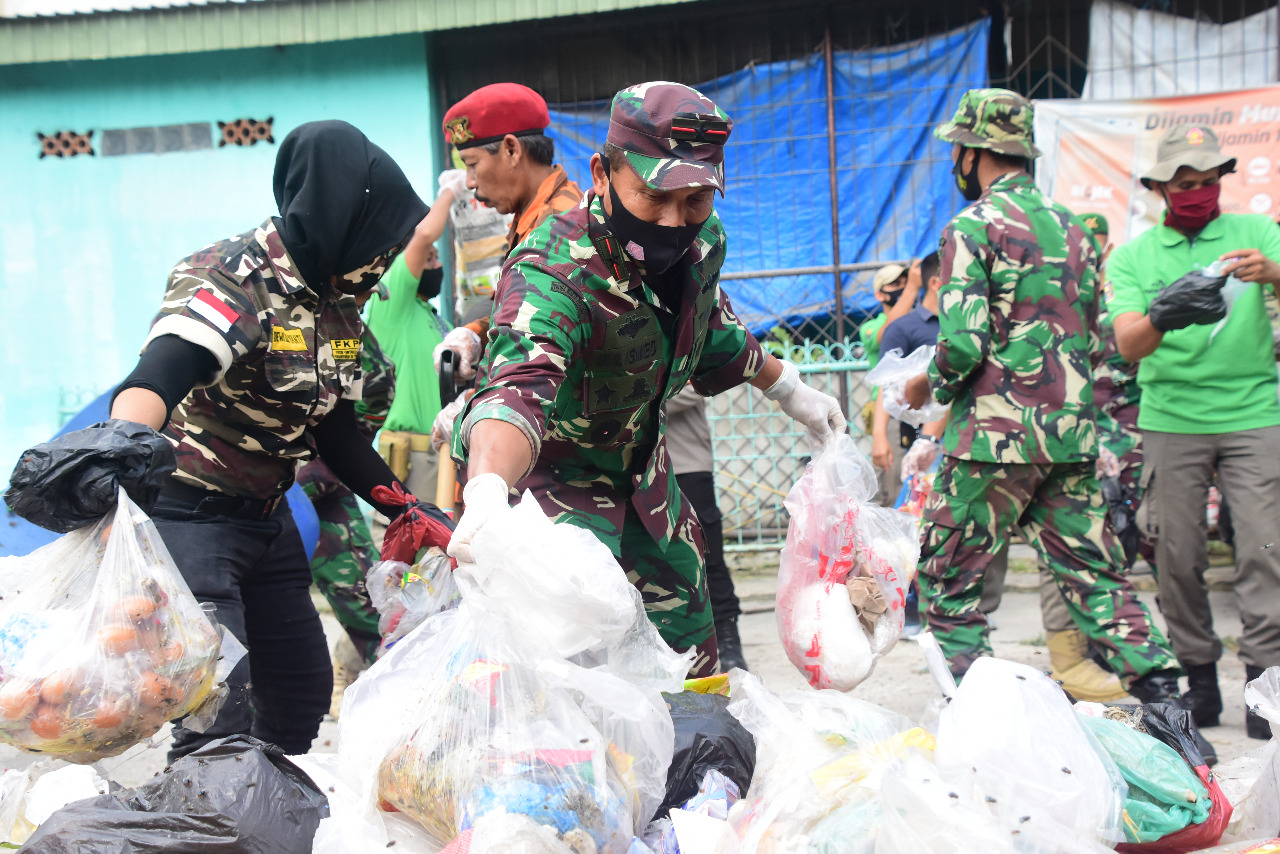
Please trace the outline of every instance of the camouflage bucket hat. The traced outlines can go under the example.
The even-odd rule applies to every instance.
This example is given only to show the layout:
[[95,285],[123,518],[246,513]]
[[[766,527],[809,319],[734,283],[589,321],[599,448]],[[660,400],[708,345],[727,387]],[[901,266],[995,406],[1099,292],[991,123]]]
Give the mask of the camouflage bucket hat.
[[1019,94],[1005,89],[970,89],[963,95],[953,119],[938,126],[933,133],[937,138],[967,147],[988,149],[1007,156],[1033,158],[1039,157],[1042,153],[1033,143],[1033,126],[1034,109],[1031,103]]
[[1186,166],[1198,171],[1206,171],[1225,166],[1225,173],[1235,171],[1236,159],[1222,154],[1217,136],[1211,128],[1184,124],[1172,127],[1161,136],[1157,144],[1156,163],[1139,179],[1147,189],[1152,189],[1151,181],[1166,182],[1172,180],[1180,167]]
[[650,189],[665,191],[693,187],[713,187],[724,193],[725,185],[723,165],[724,147],[732,131],[732,121],[715,103],[690,87],[675,83],[656,81],[632,86],[617,93],[612,102],[607,142],[624,151],[628,163]]

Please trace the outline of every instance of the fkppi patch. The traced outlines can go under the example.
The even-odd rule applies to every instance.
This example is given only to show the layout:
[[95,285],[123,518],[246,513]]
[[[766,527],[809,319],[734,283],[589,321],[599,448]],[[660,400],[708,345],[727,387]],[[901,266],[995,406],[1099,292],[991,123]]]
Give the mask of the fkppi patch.
[[332,339],[330,343],[335,360],[340,361],[348,361],[358,359],[360,348],[360,338],[349,338],[347,339]]

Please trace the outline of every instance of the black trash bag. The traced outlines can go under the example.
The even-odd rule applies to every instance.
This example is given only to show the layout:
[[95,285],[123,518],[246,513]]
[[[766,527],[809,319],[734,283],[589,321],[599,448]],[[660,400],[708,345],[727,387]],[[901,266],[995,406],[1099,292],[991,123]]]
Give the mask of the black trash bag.
[[279,747],[245,735],[234,735],[212,742],[176,762],[162,774],[138,787],[75,802],[54,813],[19,850],[31,854],[286,854],[309,854],[318,825],[329,813],[328,799],[304,772],[287,759]]
[[1201,751],[1196,745],[1192,730],[1192,716],[1190,711],[1164,703],[1147,703],[1142,705],[1143,712],[1141,722],[1148,734],[1175,750],[1193,769],[1208,764]]
[[173,446],[160,433],[143,424],[117,419],[112,419],[59,437],[31,448],[23,453],[13,472],[4,501],[14,513],[48,530],[65,533],[96,522],[117,507],[119,487],[123,487],[133,501],[150,514],[161,487],[177,466]]
[[1100,480],[1100,488],[1116,533],[1124,552],[1127,567],[1132,567],[1136,560],[1140,541],[1140,533],[1137,523],[1137,515],[1135,503],[1136,489],[1127,490],[1123,488],[1118,477],[1105,477]]
[[1215,323],[1225,317],[1228,309],[1221,292],[1227,280],[1226,276],[1209,276],[1197,271],[1188,273],[1164,288],[1154,297],[1148,310],[1149,320],[1158,331],[1165,332],[1181,329],[1191,325]]
[[681,806],[698,793],[699,787],[707,770],[716,770],[738,785],[742,796],[746,797],[755,767],[756,751],[753,736],[727,711],[728,699],[721,695],[683,692],[663,695],[670,710],[675,732],[675,749],[667,780],[665,798],[655,817],[665,817],[671,808]]

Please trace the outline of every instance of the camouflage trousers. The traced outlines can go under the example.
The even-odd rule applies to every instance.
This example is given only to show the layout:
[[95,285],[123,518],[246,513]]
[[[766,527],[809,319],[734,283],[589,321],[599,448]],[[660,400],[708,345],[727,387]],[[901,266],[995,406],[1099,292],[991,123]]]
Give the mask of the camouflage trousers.
[[379,645],[378,615],[369,598],[363,579],[378,557],[369,528],[354,494],[340,482],[322,462],[315,460],[300,468],[297,479],[317,512],[320,528],[319,541],[310,563],[313,580],[363,660],[372,663]]
[[926,625],[935,633],[955,677],[960,678],[978,657],[992,654],[987,618],[979,609],[985,571],[995,554],[1005,546],[1012,526],[1020,526],[1028,542],[1036,549],[1062,595],[1071,618],[1126,683],[1158,670],[1178,670],[1168,643],[1122,573],[1123,553],[1107,521],[1105,506],[1091,462],[1054,464],[999,464],[946,457],[936,475],[933,493],[925,507],[919,581]]
[[[621,536],[615,541],[603,538],[642,597],[647,616],[667,643],[678,652],[693,648],[696,654],[689,671],[690,678],[711,675],[719,670],[718,650],[705,568],[705,547],[702,532],[687,503],[683,502],[674,535],[665,551],[650,535],[629,502]],[[573,512],[553,516],[557,521],[578,525],[598,533],[589,513]]]

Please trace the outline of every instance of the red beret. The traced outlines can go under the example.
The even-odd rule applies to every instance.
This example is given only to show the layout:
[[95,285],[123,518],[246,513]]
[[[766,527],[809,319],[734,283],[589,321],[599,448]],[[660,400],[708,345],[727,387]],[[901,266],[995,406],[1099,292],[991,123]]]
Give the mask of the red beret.
[[519,136],[543,133],[551,122],[545,100],[529,87],[513,83],[497,83],[477,89],[450,108],[444,117],[443,128],[446,141],[460,150],[498,141],[508,134]]

